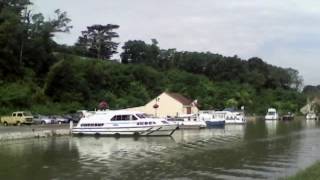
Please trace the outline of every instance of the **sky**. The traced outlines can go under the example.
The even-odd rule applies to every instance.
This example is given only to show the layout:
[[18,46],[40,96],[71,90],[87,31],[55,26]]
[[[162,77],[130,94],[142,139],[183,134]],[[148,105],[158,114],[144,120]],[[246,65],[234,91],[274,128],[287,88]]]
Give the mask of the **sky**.
[[157,39],[160,47],[164,49],[175,48],[180,51],[199,51],[204,52],[208,51],[228,56],[236,55],[244,59],[252,57],[259,57],[268,63],[286,68],[291,67],[298,70],[303,77],[305,85],[320,85],[320,62],[319,58],[320,52],[320,1],[314,0],[232,0],[225,1],[218,0],[113,0],[30,0],[34,3],[33,11],[42,13],[48,18],[53,17],[53,11],[58,8],[68,13],[73,29],[68,34],[57,34],[56,42],[72,45],[86,27],[95,24],[117,24],[121,26],[117,31],[121,37],[116,40],[122,44],[128,40],[142,40],[150,44],[152,38]]

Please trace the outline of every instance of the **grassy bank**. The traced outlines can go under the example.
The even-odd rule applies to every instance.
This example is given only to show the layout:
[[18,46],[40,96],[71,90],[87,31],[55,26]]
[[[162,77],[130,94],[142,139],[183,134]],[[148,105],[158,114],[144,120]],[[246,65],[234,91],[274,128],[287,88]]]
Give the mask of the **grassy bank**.
[[318,161],[318,162],[311,166],[306,169],[299,172],[295,175],[290,177],[284,178],[282,179],[287,180],[312,180],[319,179],[320,177],[320,161]]

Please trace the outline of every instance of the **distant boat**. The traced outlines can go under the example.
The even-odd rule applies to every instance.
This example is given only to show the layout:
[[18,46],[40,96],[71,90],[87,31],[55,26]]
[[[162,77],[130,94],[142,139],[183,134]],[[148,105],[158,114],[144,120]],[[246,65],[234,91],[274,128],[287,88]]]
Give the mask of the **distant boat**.
[[[225,123],[228,124],[242,124],[246,123],[246,120],[243,112],[242,111],[230,110],[226,109],[222,111],[221,112],[225,112]],[[216,113],[220,112],[219,111],[214,112]]]
[[289,112],[287,114],[282,116],[281,120],[286,121],[290,121],[294,120],[294,114],[293,114]]
[[105,111],[98,111],[90,115],[81,118],[77,126],[72,128],[72,133],[82,135],[113,135],[117,136],[122,135],[127,135],[156,136],[170,136],[174,133],[177,128],[177,125],[171,123],[164,119],[158,118],[153,118],[147,117],[144,113],[138,112],[118,110],[107,110]]
[[267,114],[265,116],[265,120],[278,120],[279,118],[279,116],[276,110],[277,109],[271,108],[270,107],[267,111]]
[[318,118],[316,114],[312,112],[310,112],[306,115],[306,119],[309,120],[317,120],[317,118]]
[[177,117],[169,118],[166,119],[170,122],[172,122],[178,125],[179,129],[194,129],[205,128],[207,126],[205,122],[199,119],[198,119],[196,114],[188,114],[184,115],[181,115]]
[[207,127],[224,127],[225,125],[225,121],[224,114],[215,114],[215,111],[199,111],[198,116],[198,118],[206,123]]

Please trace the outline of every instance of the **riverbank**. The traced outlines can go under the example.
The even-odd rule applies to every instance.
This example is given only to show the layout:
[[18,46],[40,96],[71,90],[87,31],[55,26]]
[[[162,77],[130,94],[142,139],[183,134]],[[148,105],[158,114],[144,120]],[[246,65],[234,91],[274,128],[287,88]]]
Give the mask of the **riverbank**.
[[57,125],[59,124],[55,125],[41,125],[21,126],[12,126],[8,127],[0,126],[0,142],[23,139],[34,138],[42,138],[56,136],[61,136],[70,135],[70,133],[69,124]]
[[311,166],[307,168],[306,169],[299,172],[295,175],[290,177],[283,178],[283,180],[312,180],[319,179],[320,175],[320,161],[317,162]]

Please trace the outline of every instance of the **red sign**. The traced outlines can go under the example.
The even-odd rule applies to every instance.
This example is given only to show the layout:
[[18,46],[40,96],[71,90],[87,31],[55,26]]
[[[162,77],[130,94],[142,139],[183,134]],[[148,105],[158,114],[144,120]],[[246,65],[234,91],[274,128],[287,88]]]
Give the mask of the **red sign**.
[[153,107],[155,109],[156,109],[160,106],[158,104],[154,104]]

